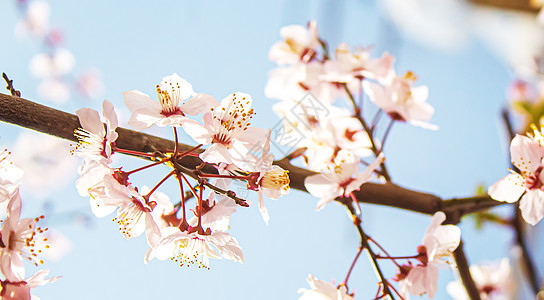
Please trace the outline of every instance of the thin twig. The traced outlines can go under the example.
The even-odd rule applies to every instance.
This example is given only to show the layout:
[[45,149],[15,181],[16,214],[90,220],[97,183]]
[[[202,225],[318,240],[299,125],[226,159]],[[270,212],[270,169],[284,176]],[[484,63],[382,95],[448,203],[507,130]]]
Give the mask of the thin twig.
[[6,89],[9,90],[11,95],[14,96],[19,97],[21,96],[21,92],[15,89],[13,85],[13,80],[10,80],[7,75],[6,73],[2,73],[2,76],[4,80],[5,80],[7,84]]

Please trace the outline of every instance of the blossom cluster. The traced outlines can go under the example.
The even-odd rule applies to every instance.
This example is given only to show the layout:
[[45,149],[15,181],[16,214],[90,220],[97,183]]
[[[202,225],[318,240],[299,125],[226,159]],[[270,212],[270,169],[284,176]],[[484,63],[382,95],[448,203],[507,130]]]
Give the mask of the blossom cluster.
[[[190,83],[176,74],[165,77],[156,87],[158,101],[137,90],[128,91],[123,94],[126,105],[131,112],[129,125],[136,130],[143,130],[152,126],[172,127],[176,143],[173,148],[147,153],[116,147],[118,121],[112,104],[106,99],[103,104],[103,124],[97,111],[85,108],[77,111],[81,126],[75,133],[80,141],[74,152],[85,160],[79,170],[80,176],[76,184],[81,196],[89,196],[92,211],[99,218],[115,213],[114,220],[124,238],[129,239],[145,234],[150,247],[145,256],[146,263],[154,258],[162,260],[169,258],[182,265],[196,264],[200,268],[209,268],[209,258],[224,258],[237,262],[243,262],[242,250],[237,240],[228,233],[230,218],[237,205],[248,206],[247,202],[228,189],[232,181],[244,181],[249,189],[259,193],[259,209],[266,223],[270,219],[264,203],[264,195],[274,199],[289,192],[289,179],[287,171],[272,164],[274,158],[270,153],[270,133],[263,129],[252,126],[250,122],[254,114],[251,95],[240,92],[232,93],[219,102],[209,95],[195,92]],[[166,165],[171,171],[151,189],[145,186],[137,187],[131,180],[130,175],[158,165]],[[152,164],[130,171],[112,167],[112,155],[118,152],[135,155],[152,160]],[[171,176],[178,181],[181,200],[174,204],[167,195],[156,190]],[[178,129],[183,130],[200,145],[190,149],[180,149],[178,142]],[[202,164],[193,168],[185,167],[183,161],[190,156],[202,159]],[[195,209],[191,212],[185,206],[192,197],[196,200]],[[193,116],[202,115],[203,123],[198,122]],[[210,190],[206,198],[204,193],[206,189]],[[254,148],[257,142],[258,151]],[[186,188],[190,196],[185,193]]]
[[44,269],[25,279],[25,260],[36,266],[42,265],[43,261],[40,257],[43,251],[47,251],[49,247],[44,233],[48,230],[37,225],[44,216],[33,218],[21,218],[21,212],[22,204],[19,189],[23,174],[22,170],[13,164],[8,152],[4,150],[0,155],[0,207],[5,218],[1,221],[0,240],[0,271],[4,278],[0,283],[0,298],[10,300],[31,299],[30,290],[35,287],[47,284],[58,279],[60,277],[45,278],[50,271]]
[[[32,75],[41,80],[41,82],[38,87],[38,94],[42,97],[57,104],[62,104],[67,102],[70,97],[70,82],[75,64],[75,57],[72,52],[62,46],[64,39],[63,31],[61,29],[52,27],[50,22],[51,8],[49,3],[44,0],[18,0],[17,3],[22,16],[15,28],[15,35],[22,37],[28,37],[38,42],[43,44],[47,51],[36,54],[30,61],[29,67]],[[74,84],[77,91],[85,97],[94,98],[98,96],[103,90],[103,84],[100,78],[99,71],[95,68],[91,68],[76,76]]]
[[[280,100],[273,108],[283,121],[284,129],[280,143],[299,139],[297,146],[306,148],[305,155],[307,165],[311,170],[319,171],[329,162],[333,162],[340,150],[347,150],[362,158],[379,154],[380,143],[374,136],[377,123],[382,113],[387,114],[392,121],[409,123],[427,128],[436,129],[435,125],[427,123],[434,113],[434,109],[427,103],[428,91],[427,86],[414,86],[418,76],[411,72],[407,72],[403,75],[398,75],[393,67],[394,58],[386,52],[376,59],[371,56],[371,48],[356,47],[352,49],[345,42],[335,48],[334,57],[329,53],[326,43],[319,37],[316,22],[311,20],[307,26],[293,25],[283,27],[280,32],[282,40],[275,43],[270,50],[268,58],[280,66],[270,72],[265,94],[269,98]],[[366,95],[379,109],[372,122],[366,122],[362,113],[362,101]],[[342,99],[349,99],[354,112],[331,105],[340,103]],[[309,94],[312,100],[307,101]]]

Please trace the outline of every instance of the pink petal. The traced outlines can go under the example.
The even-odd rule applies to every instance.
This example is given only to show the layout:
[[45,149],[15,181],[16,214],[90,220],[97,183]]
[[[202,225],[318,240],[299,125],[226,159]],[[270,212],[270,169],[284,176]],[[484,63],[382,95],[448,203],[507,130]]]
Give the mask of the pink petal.
[[105,137],[105,131],[104,126],[97,111],[87,108],[82,108],[76,112],[77,115],[82,128],[100,137]]

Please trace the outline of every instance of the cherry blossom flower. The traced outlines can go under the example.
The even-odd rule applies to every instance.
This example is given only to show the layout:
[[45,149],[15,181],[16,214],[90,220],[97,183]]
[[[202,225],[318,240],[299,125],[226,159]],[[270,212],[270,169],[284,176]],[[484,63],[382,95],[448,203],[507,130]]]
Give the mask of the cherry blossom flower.
[[32,276],[24,280],[17,278],[6,277],[6,280],[0,282],[2,290],[0,292],[0,298],[4,300],[25,300],[38,299],[30,294],[30,290],[36,287],[51,283],[62,277],[58,276],[53,277],[45,279],[45,277],[49,274],[49,270],[45,269],[46,270],[41,270]]
[[308,62],[316,55],[316,48],[319,44],[319,40],[317,32],[317,21],[310,21],[307,27],[299,25],[291,25],[280,28],[280,35],[284,40],[276,42],[271,48],[269,54],[269,59],[279,64],[293,64],[299,61],[303,61]]
[[[336,99],[347,96],[344,85],[336,82],[331,82],[324,79],[326,72],[324,64],[318,61],[313,61],[308,63],[299,63],[284,67],[277,68],[269,72],[269,79],[265,88],[265,94],[267,98],[275,99],[285,101],[298,102],[310,92],[316,98],[325,103],[333,103]],[[354,86],[349,85],[351,89],[359,86]]]
[[118,206],[118,203],[112,203],[109,197],[106,193],[104,179],[107,176],[111,176],[114,174],[115,170],[106,165],[101,162],[89,159],[85,159],[80,167],[78,171],[81,176],[76,182],[76,187],[80,195],[84,197],[90,196],[90,202],[91,210],[96,217],[101,218],[111,214],[115,211]]
[[117,215],[113,220],[119,225],[119,230],[125,239],[130,239],[139,236],[145,231],[148,244],[152,247],[156,246],[160,238],[160,230],[151,213],[157,204],[156,202],[148,201],[135,190],[131,185],[127,186],[121,184],[111,176],[105,176],[104,179],[106,193],[109,198],[105,202],[119,207]]
[[345,115],[332,114],[320,122],[320,126],[316,127],[309,135],[308,141],[305,145],[307,149],[305,153],[309,170],[320,171],[327,163],[332,162],[340,150],[346,150],[356,155],[361,158],[372,155],[371,142],[367,134],[364,130],[360,122],[355,118]]
[[76,129],[75,134],[79,141],[78,145],[75,153],[80,157],[93,159],[107,163],[111,163],[112,145],[118,137],[116,130],[118,123],[117,116],[113,106],[108,100],[104,100],[103,105],[103,114],[106,125],[106,130],[99,116],[97,111],[86,108],[79,109],[76,113],[83,128]]
[[254,114],[253,109],[250,108],[252,104],[252,99],[250,95],[241,92],[237,92],[228,96],[222,100],[221,105],[204,115],[204,126],[197,123],[186,123],[184,127],[185,131],[189,135],[198,143],[206,145],[212,143],[200,156],[201,159],[210,163],[217,163],[225,162],[229,164],[244,163],[249,151],[248,145],[252,145],[253,141],[262,139],[266,133],[264,129],[255,127],[250,127],[250,121]]
[[385,159],[383,153],[378,156],[362,173],[357,173],[359,169],[359,160],[356,156],[349,152],[341,149],[333,162],[327,164],[320,174],[309,176],[305,179],[305,186],[309,193],[320,199],[316,207],[317,210],[321,210],[324,206],[338,197],[349,197],[349,194],[355,190],[358,190],[363,183],[367,182],[372,178],[372,174]]
[[444,212],[437,212],[432,217],[431,224],[427,230],[423,240],[423,245],[418,248],[419,257],[417,259],[422,263],[415,266],[409,265],[405,265],[401,266],[400,275],[397,275],[400,285],[400,291],[406,299],[410,299],[408,293],[415,295],[420,295],[427,293],[429,298],[433,298],[437,290],[438,274],[438,266],[448,264],[454,264],[453,255],[453,251],[459,246],[461,231],[456,225],[441,225],[446,219]]
[[383,110],[394,120],[404,122],[409,122],[413,125],[419,126],[428,129],[437,130],[438,126],[427,123],[426,121],[430,120],[434,112],[433,107],[426,102],[428,95],[428,88],[425,86],[411,87],[417,78],[412,72],[407,72],[404,77],[398,76],[393,76],[392,79],[383,86],[373,82],[364,81],[363,86],[371,101]]
[[[480,291],[480,296],[482,300],[507,300],[515,298],[515,285],[513,279],[512,270],[508,259],[504,258],[499,262],[489,263],[481,265],[472,265],[470,268],[471,275],[477,287]],[[456,300],[469,300],[469,297],[464,286],[460,280],[459,280],[448,283],[447,288],[448,293]]]
[[308,277],[307,281],[311,288],[312,289],[306,289],[302,288],[298,290],[298,294],[302,294],[299,298],[299,300],[348,300],[353,299],[353,296],[347,294],[347,290],[345,284],[337,287],[330,283],[318,279],[314,276],[311,273]]
[[[0,269],[6,278],[15,278],[20,280],[24,278],[25,270],[23,264],[23,258],[33,262],[36,266],[44,262],[37,258],[37,253],[42,251],[35,250],[35,239],[45,230],[35,226],[39,218],[33,219],[27,218],[19,220],[21,211],[21,200],[18,189],[8,203],[7,212],[7,216],[2,225],[1,234],[1,240]],[[45,246],[47,249],[49,246]]]
[[277,199],[281,196],[288,194],[290,189],[289,184],[290,180],[287,171],[277,165],[273,165],[274,156],[270,154],[270,137],[271,133],[270,129],[263,147],[261,158],[255,162],[255,166],[250,170],[254,171],[249,175],[248,186],[249,189],[258,191],[258,206],[264,221],[267,225],[270,217],[264,203],[263,194],[272,199]]
[[225,232],[208,230],[203,235],[196,232],[189,233],[186,231],[181,231],[176,227],[168,227],[161,230],[161,234],[163,237],[159,243],[155,248],[148,251],[144,260],[146,263],[155,257],[161,260],[170,259],[180,264],[180,266],[188,265],[195,265],[201,268],[209,269],[209,258],[217,259],[224,258],[237,262],[243,262],[243,256],[241,248],[236,239]]
[[168,126],[180,126],[189,121],[194,122],[185,115],[195,115],[209,111],[209,109],[217,106],[218,102],[212,97],[208,95],[194,92],[191,84],[175,73],[171,75],[164,77],[160,84],[156,85],[159,102],[154,101],[147,95],[137,90],[128,91],[123,93],[125,104],[132,113],[128,124],[136,130],[143,130],[155,124],[161,127]]
[[333,82],[348,83],[365,78],[375,79],[380,81],[384,81],[389,76],[394,74],[392,67],[394,59],[389,53],[385,52],[381,58],[371,58],[370,53],[371,47],[366,48],[358,47],[351,52],[348,44],[342,42],[336,49],[336,60],[329,60],[325,62],[325,73],[322,77],[322,79]]
[[544,174],[542,174],[543,165],[542,160],[544,156],[544,138],[537,128],[533,126],[534,132],[534,136],[528,136],[516,135],[511,143],[510,148],[512,162],[518,169],[521,173],[512,172],[501,179],[490,187],[488,191],[490,197],[498,201],[502,201],[512,203],[517,201],[521,196],[520,207],[524,220],[528,223],[534,226],[544,217],[544,197],[543,184]]
[[19,186],[23,176],[23,172],[20,168],[13,164],[9,155],[10,153],[5,150],[0,153],[0,203],[4,202],[10,199],[15,192]]

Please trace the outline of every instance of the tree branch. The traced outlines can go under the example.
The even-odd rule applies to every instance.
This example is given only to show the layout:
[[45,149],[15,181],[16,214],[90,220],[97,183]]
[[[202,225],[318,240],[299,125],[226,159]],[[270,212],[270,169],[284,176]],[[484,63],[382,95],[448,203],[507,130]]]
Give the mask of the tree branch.
[[[367,183],[362,186],[360,190],[354,193],[359,202],[383,205],[431,215],[438,211],[444,211],[448,217],[449,223],[458,223],[463,215],[488,209],[505,203],[492,200],[489,196],[479,196],[467,198],[444,200],[434,195],[406,189],[392,183],[381,184]],[[72,141],[78,142],[73,133],[80,126],[77,116],[42,105],[17,97],[0,93],[0,121],[10,123]],[[115,146],[122,149],[144,152],[151,152],[158,151],[165,152],[175,148],[173,141],[122,128],[116,128],[119,135]],[[291,165],[287,158],[274,163],[289,171],[291,183],[291,188],[306,191],[304,181],[306,177],[315,174],[311,171]],[[202,161],[198,157],[186,156],[181,161],[182,165],[187,168],[193,169],[200,165]],[[194,148],[188,145],[178,144],[178,151],[182,152]],[[203,171],[210,173],[218,172],[211,166],[206,166]],[[199,148],[196,153],[202,152]]]
[[[495,201],[488,196],[478,196],[467,198],[444,200],[434,195],[406,189],[390,182],[383,184],[365,183],[359,191],[353,192],[356,198],[360,202],[383,205],[431,215],[438,211],[444,211],[448,217],[447,222],[453,224],[459,223],[464,215],[488,209],[504,203]],[[74,132],[80,125],[77,116],[67,113],[17,97],[0,93],[0,120],[72,141],[77,142]],[[117,148],[141,152],[168,152],[176,147],[173,141],[122,128],[117,128],[119,136],[116,142]],[[316,173],[292,165],[288,159],[282,159],[274,163],[289,171],[291,183],[291,188],[307,192],[304,183],[306,177]],[[463,282],[471,278],[461,244],[455,254],[455,256]],[[186,168],[194,169],[203,162],[197,157],[191,156],[186,156],[181,159],[181,165]],[[178,143],[178,151],[188,151],[194,147]],[[209,164],[202,169],[208,173],[217,173],[216,169]],[[466,289],[472,289],[475,284],[467,281],[469,285]],[[195,153],[200,153],[202,149],[196,149]],[[363,240],[363,247],[368,247]],[[384,290],[388,289],[384,282]]]
[[468,262],[463,249],[463,241],[461,240],[459,245],[454,252],[454,256],[460,276],[467,293],[471,300],[480,300],[480,294],[479,290],[474,281],[471,275]]

